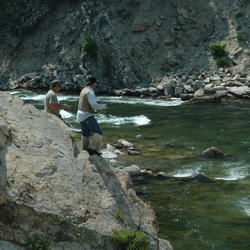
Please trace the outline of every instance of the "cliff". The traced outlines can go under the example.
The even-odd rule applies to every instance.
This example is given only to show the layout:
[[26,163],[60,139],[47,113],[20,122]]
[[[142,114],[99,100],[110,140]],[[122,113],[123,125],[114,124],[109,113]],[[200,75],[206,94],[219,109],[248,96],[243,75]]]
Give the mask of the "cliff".
[[114,174],[113,170],[102,157],[94,156],[89,157],[85,151],[79,151],[72,141],[71,130],[56,116],[38,110],[32,105],[24,104],[21,100],[1,91],[0,96],[0,225],[0,248],[4,250],[15,249],[25,249],[32,238],[40,240],[45,238],[51,249],[103,249],[117,249],[111,236],[114,229],[119,230],[132,229],[142,231],[150,241],[150,249],[173,249],[168,242],[157,237],[157,225],[155,215],[151,208],[140,200],[133,189],[128,173]]
[[1,16],[0,81],[0,87],[4,89],[17,86],[47,88],[52,79],[56,77],[63,81],[65,90],[76,90],[81,88],[87,74],[95,74],[100,81],[100,89],[107,92],[114,89],[148,86],[159,82],[166,76],[201,73],[215,71],[217,67],[208,45],[214,42],[224,43],[232,61],[230,66],[234,72],[249,72],[249,24],[250,5],[248,0],[193,0],[189,1],[181,0],[133,1],[129,0],[121,1],[109,0],[101,1],[69,0],[59,1],[24,0],[20,1],[11,0],[7,2],[2,0]]

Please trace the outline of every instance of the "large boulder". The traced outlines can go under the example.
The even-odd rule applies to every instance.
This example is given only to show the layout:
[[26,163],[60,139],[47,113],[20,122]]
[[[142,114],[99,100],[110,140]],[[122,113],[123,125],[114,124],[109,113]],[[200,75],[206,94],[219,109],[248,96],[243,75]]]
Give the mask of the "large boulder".
[[[171,246],[162,248],[159,246],[161,241],[157,236],[158,231],[156,227],[155,215],[151,208],[143,203],[136,195],[134,190],[130,186],[125,187],[122,183],[123,179],[116,175],[111,167],[102,157],[94,156],[88,157],[87,151],[77,151],[71,136],[71,129],[56,116],[38,110],[30,104],[24,104],[21,100],[6,93],[0,92],[0,120],[2,148],[0,150],[1,161],[0,186],[0,248],[4,250],[15,249],[24,249],[27,239],[34,236],[42,237],[46,236],[50,243],[51,249],[55,250],[68,249],[76,250],[85,249],[104,249],[111,250],[115,249],[111,236],[113,229],[138,228],[148,235],[152,249],[172,249]],[[122,213],[126,218],[123,223],[115,217],[116,211]]]
[[228,86],[227,91],[230,93],[238,97],[248,97],[250,94],[250,88],[247,86],[241,86],[239,87],[229,87]]

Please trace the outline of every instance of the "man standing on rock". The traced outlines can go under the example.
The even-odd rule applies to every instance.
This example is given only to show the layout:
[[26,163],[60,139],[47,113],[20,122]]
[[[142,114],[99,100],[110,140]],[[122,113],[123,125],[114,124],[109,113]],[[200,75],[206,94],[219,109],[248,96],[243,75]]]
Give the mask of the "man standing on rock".
[[97,111],[107,108],[107,105],[97,103],[95,94],[94,90],[97,86],[96,78],[92,76],[88,76],[86,86],[82,90],[80,94],[79,105],[78,103],[77,122],[81,123],[82,135],[82,148],[88,151],[90,155],[96,154],[97,155],[101,155],[100,151],[101,147],[102,138],[103,132],[94,116]]
[[70,107],[66,105],[60,105],[58,101],[56,93],[57,93],[60,91],[61,87],[61,85],[59,81],[58,80],[54,80],[51,85],[51,88],[48,92],[45,97],[44,104],[44,108],[46,112],[54,114],[62,119],[61,115],[60,114],[60,109],[70,109]]

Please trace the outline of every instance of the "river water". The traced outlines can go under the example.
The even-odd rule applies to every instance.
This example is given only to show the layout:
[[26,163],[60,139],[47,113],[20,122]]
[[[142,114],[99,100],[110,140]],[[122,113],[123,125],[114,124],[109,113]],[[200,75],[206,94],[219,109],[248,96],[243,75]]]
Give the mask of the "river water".
[[[179,98],[168,101],[119,97],[99,97],[99,102],[107,103],[110,108],[97,116],[105,134],[105,142],[113,143],[122,138],[133,142],[142,153],[142,156],[127,156],[124,160],[126,165],[136,164],[143,168],[149,169],[156,173],[163,170],[167,175],[174,177],[190,177],[202,172],[214,181],[210,183],[204,183],[185,180],[181,178],[171,178],[162,180],[156,179],[138,179],[134,182],[136,190],[141,198],[146,202],[150,203],[157,215],[161,238],[167,238],[171,242],[175,250],[227,250],[250,249],[250,102],[246,100],[233,100],[215,104],[183,105]],[[62,104],[70,105],[75,108],[69,112],[63,110],[62,115],[70,126],[75,129],[81,129],[75,120],[78,99],[78,95],[60,94],[59,99]],[[26,102],[34,104],[38,109],[43,109],[44,92],[35,92],[24,90],[15,90],[10,93],[18,96]],[[205,159],[198,154],[210,146],[216,146],[230,157],[223,159]]]

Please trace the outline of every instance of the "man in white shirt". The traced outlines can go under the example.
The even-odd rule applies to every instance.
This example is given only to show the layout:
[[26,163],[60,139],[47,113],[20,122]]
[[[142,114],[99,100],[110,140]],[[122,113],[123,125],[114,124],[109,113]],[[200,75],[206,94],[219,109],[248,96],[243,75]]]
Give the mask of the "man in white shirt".
[[97,155],[101,155],[100,151],[101,149],[101,145],[103,132],[94,116],[97,111],[105,109],[107,105],[97,103],[95,94],[93,90],[97,87],[96,78],[92,76],[88,76],[86,86],[82,90],[80,94],[79,105],[78,103],[77,120],[81,125],[82,133],[82,148],[88,151],[90,155],[96,154]]

